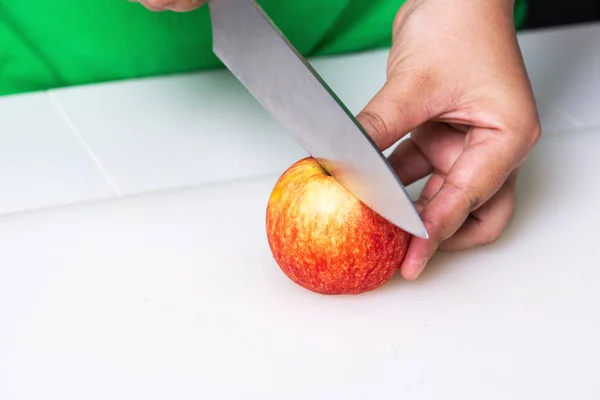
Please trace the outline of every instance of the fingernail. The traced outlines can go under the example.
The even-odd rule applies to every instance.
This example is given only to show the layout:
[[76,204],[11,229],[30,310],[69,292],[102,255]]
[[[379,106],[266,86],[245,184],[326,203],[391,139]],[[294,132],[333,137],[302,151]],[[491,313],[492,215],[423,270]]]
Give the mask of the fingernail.
[[428,260],[420,260],[422,261],[418,261],[414,264],[417,264],[415,270],[414,278],[412,279],[417,279],[423,271],[426,265],[427,261]]

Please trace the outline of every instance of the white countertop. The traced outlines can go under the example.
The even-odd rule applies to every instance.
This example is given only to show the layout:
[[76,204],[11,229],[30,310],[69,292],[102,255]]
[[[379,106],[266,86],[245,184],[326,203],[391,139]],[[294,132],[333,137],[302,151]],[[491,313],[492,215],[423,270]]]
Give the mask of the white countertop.
[[[354,297],[321,297],[292,284],[273,263],[264,234],[264,210],[273,182],[287,166],[305,154],[226,73],[216,72],[107,84],[0,98],[0,244],[0,399],[196,399],[200,398],[329,399],[395,398],[424,399],[598,399],[600,395],[597,370],[600,363],[600,292],[595,288],[600,275],[600,248],[596,243],[600,212],[595,204],[600,188],[598,157],[600,146],[600,24],[523,34],[520,40],[540,105],[544,135],[525,167],[519,185],[519,203],[512,225],[498,243],[475,251],[436,256],[423,276],[413,283],[396,278],[378,291]],[[383,83],[386,53],[382,51],[314,61],[316,66],[354,113],[358,111]]]

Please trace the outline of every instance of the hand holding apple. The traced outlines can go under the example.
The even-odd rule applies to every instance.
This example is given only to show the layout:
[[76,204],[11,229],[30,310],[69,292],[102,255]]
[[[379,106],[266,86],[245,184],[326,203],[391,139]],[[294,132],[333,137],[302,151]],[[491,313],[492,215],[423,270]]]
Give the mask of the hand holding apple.
[[311,157],[298,161],[285,171],[276,183],[269,199],[266,216],[266,228],[267,238],[275,260],[282,270],[292,281],[309,290],[323,294],[357,294],[378,288],[390,279],[399,268],[408,248],[410,235],[378,215],[349,192],[331,176]]
[[428,232],[429,239],[414,237],[399,271],[406,280],[414,280],[419,276],[438,249],[444,251],[459,251],[490,244],[500,237],[510,222],[516,203],[517,174],[542,133],[534,96],[519,46],[514,24],[515,0],[482,1],[478,0],[407,0],[397,13],[393,28],[393,41],[387,64],[387,81],[356,118],[383,152],[410,132],[410,136],[398,144],[388,159],[405,187],[425,177],[426,183],[415,205]]

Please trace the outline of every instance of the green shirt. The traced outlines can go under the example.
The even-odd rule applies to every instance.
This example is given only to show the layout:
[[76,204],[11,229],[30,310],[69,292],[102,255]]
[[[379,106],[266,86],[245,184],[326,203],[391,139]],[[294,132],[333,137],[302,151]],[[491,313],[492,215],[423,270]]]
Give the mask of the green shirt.
[[[151,12],[139,4],[121,0],[0,0],[0,95],[19,93],[67,86],[194,71],[223,67],[211,51],[211,31],[207,5],[190,13]],[[261,0],[260,4],[301,53],[307,56],[346,53],[389,46],[391,42],[391,29],[394,17],[404,0]],[[515,22],[518,29],[522,25],[526,10],[525,0],[515,2]]]

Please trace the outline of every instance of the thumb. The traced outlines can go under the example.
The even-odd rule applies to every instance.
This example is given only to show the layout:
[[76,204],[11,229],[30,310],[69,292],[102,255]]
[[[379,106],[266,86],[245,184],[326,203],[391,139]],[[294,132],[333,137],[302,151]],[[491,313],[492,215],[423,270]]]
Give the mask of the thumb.
[[[434,117],[431,98],[434,85],[433,79],[428,75],[423,75],[416,79],[412,79],[397,75],[391,76],[379,91],[356,117],[367,133],[379,148],[383,151],[392,145],[415,128]],[[418,82],[418,84],[411,84],[411,82]]]

